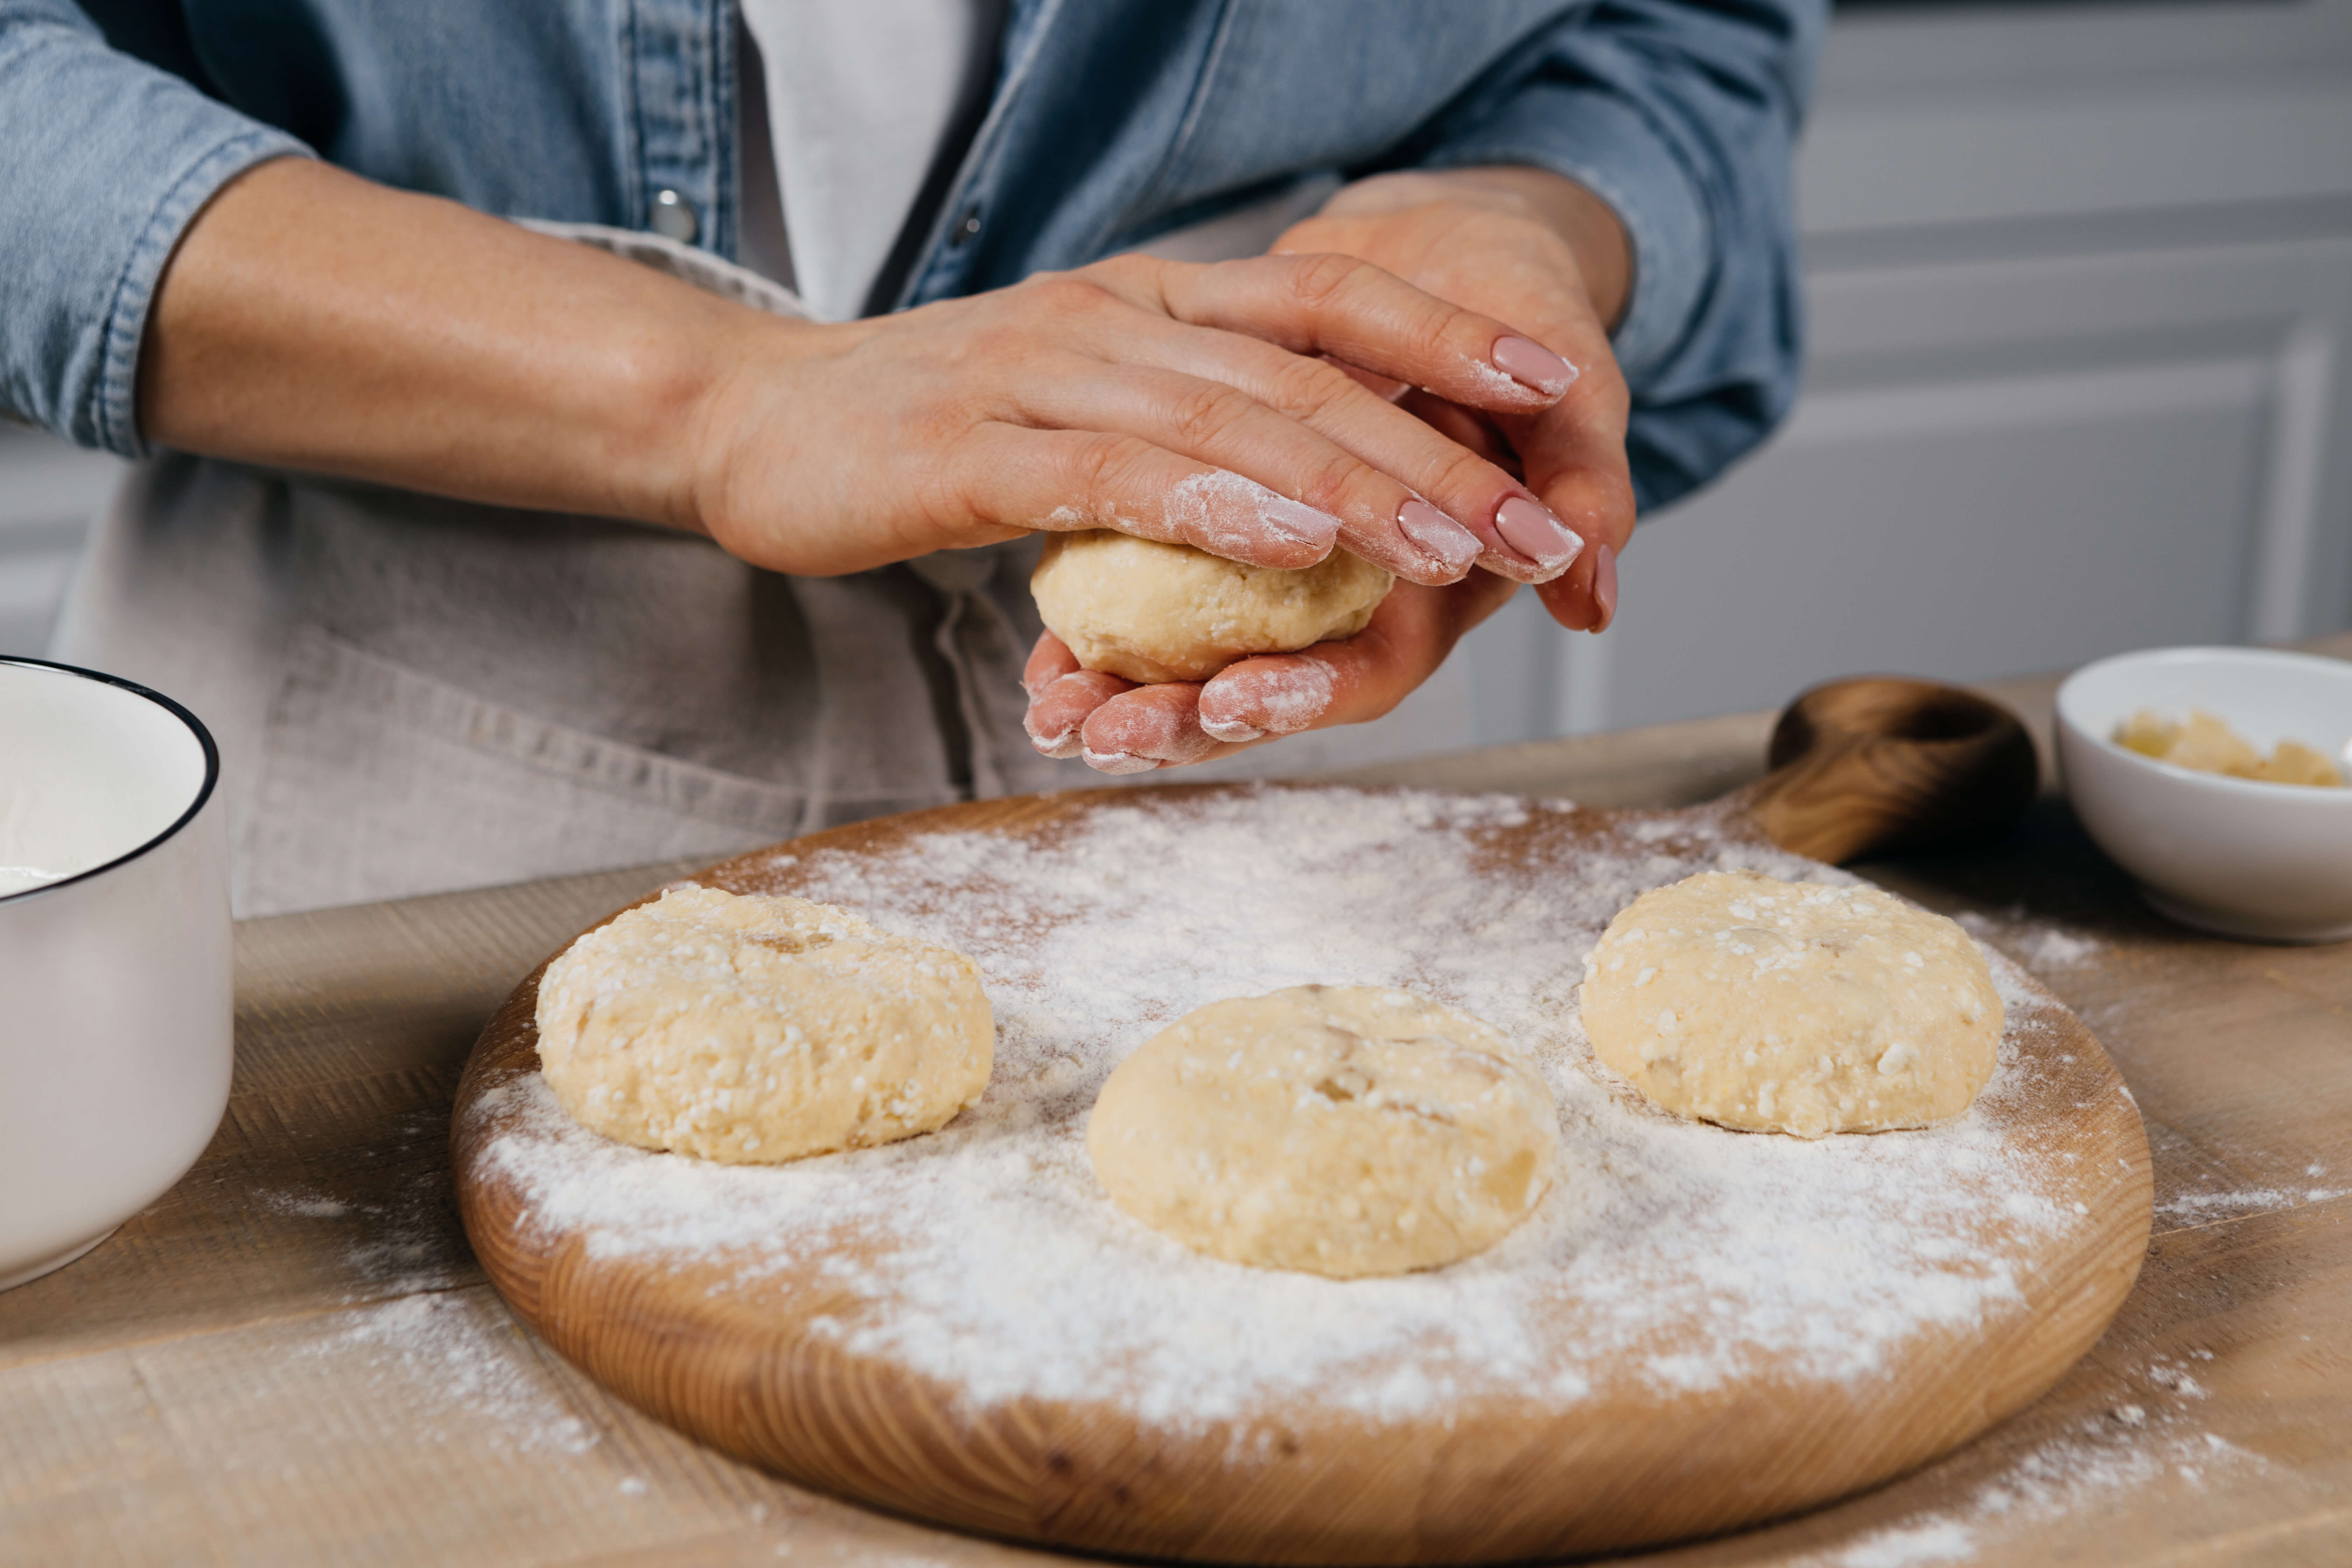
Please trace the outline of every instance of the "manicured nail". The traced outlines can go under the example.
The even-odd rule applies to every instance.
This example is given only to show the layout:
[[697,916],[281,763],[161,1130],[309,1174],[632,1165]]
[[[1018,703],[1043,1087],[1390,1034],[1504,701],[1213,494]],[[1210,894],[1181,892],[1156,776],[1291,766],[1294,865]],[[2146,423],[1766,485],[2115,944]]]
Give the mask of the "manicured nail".
[[1591,628],[1595,634],[1606,629],[1612,621],[1618,597],[1618,574],[1615,554],[1611,547],[1604,543],[1598,547],[1592,589],[1592,596],[1599,614],[1598,623]]
[[1520,384],[1557,398],[1579,377],[1577,368],[1535,342],[1518,336],[1505,336],[1497,341],[1491,351],[1492,363]]
[[1204,715],[1200,720],[1202,729],[1214,739],[1227,743],[1244,743],[1263,738],[1265,731],[1239,720],[1219,721],[1212,720]]
[[1265,544],[1265,536],[1316,551],[1318,560],[1336,543],[1340,525],[1337,518],[1284,496],[1246,478],[1223,470],[1213,469],[1189,477],[1168,491],[1168,520],[1187,540],[1234,553]]
[[1504,500],[1495,515],[1498,532],[1514,550],[1545,572],[1556,572],[1570,563],[1582,550],[1583,541],[1540,505],[1521,496]]
[[1339,532],[1339,521],[1335,517],[1268,490],[1262,502],[1261,520],[1269,530],[1313,545],[1328,547],[1336,542]]
[[1475,535],[1426,501],[1416,498],[1404,503],[1397,515],[1398,527],[1406,538],[1450,574],[1457,575],[1468,569],[1484,548]]
[[1161,764],[1154,759],[1124,752],[1098,752],[1089,749],[1083,749],[1083,758],[1087,766],[1102,773],[1112,774],[1129,774],[1156,769]]

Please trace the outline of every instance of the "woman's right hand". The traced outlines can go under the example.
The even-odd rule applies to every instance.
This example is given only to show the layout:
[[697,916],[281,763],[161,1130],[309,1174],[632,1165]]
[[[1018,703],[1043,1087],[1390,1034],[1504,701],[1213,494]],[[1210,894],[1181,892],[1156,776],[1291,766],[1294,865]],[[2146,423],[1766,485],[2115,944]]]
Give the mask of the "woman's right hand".
[[[701,416],[693,493],[694,521],[735,554],[777,571],[824,575],[1013,537],[1027,529],[1115,529],[1270,567],[1306,567],[1338,543],[1414,583],[1454,583],[1483,558],[1524,581],[1558,575],[1580,546],[1517,479],[1364,387],[1324,354],[1499,415],[1531,414],[1558,402],[1574,373],[1505,324],[1440,300],[1362,261],[1331,256],[1271,257],[1202,266],[1131,256],[895,315],[828,327],[777,320],[748,331]],[[1535,563],[1488,550],[1498,533]]]

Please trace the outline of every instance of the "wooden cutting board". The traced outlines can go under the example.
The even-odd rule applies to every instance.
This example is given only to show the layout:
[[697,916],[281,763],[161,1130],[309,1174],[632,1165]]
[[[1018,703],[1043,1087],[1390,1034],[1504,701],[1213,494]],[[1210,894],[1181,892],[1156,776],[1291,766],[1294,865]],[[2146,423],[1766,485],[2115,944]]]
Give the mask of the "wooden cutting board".
[[[886,1509],[992,1535],[1136,1556],[1278,1563],[1465,1563],[1570,1554],[1711,1533],[1804,1509],[1925,1464],[2034,1399],[2099,1337],[2136,1279],[2152,1217],[2147,1140],[2116,1069],[2082,1024],[2012,966],[2000,966],[2011,1012],[2000,1074],[1958,1128],[1803,1143],[1671,1121],[1593,1070],[1557,974],[1548,977],[1571,1178],[1492,1256],[1405,1281],[1318,1281],[1199,1260],[1122,1219],[1067,1167],[1091,1082],[1150,1032],[1137,1018],[1101,1032],[1032,999],[1058,928],[1181,901],[1186,845],[1265,858],[1271,880],[1189,938],[1222,968],[1163,1011],[1251,991],[1249,954],[1300,952],[1291,879],[1416,897],[1494,944],[1537,935],[1572,961],[1629,890],[1724,863],[1807,874],[1769,839],[1835,857],[2002,817],[2032,792],[2032,749],[2011,721],[1945,689],[1867,682],[1811,694],[1785,715],[1769,778],[1720,804],[1680,813],[1608,812],[1381,792],[1201,789],[1094,792],[980,803],[857,825],[723,862],[693,880],[741,892],[866,893],[908,922],[961,933],[985,970],[1007,1038],[975,1130],[763,1173],[619,1149],[568,1123],[536,1080],[534,972],[484,1031],[459,1091],[453,1132],[459,1205],[480,1261],[516,1311],[592,1377],[662,1420],[797,1481]],[[1002,1254],[888,1206],[915,1161],[988,1161],[1021,1137],[1041,1141],[1035,1184],[964,1196],[976,1235],[1009,1215]],[[1034,1092],[1036,1037],[1059,1028],[1078,1092],[989,1121],[991,1103]],[[1461,992],[1444,933],[1401,942],[1390,982]],[[1125,842],[1117,906],[1070,890]],[[1128,995],[1171,963],[1165,951],[1103,984]],[[1346,851],[1314,849],[1315,824],[1347,825]],[[1364,962],[1336,933],[1333,963]]]

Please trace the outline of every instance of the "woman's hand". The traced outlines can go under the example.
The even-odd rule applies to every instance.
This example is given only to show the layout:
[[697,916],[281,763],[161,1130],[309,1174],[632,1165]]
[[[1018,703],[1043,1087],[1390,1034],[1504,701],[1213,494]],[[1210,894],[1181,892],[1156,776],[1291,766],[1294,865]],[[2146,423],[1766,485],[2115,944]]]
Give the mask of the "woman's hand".
[[777,326],[772,347],[746,353],[711,406],[694,507],[698,522],[737,555],[782,571],[832,574],[1045,529],[1114,529],[1266,566],[1305,567],[1338,543],[1412,582],[1457,582],[1501,526],[1522,539],[1537,570],[1561,570],[1579,546],[1515,477],[1390,403],[1323,356],[1361,363],[1501,416],[1535,415],[1570,387],[1569,367],[1505,325],[1429,297],[1363,261],[1335,256],[1270,257],[1203,267],[1131,255],[985,294],[836,327]]
[[1270,566],[1311,565],[1338,542],[1416,583],[1458,581],[1498,525],[1536,556],[1564,565],[1574,543],[1515,477],[1384,400],[1321,356],[1345,360],[1501,417],[1534,416],[1568,390],[1568,367],[1503,323],[1437,300],[1358,259],[1276,256],[1207,268],[1133,257],[887,318],[830,326],[757,313],[639,265],[313,163],[283,159],[228,184],[185,235],[160,288],[141,365],[142,425],[152,438],[194,451],[364,478],[493,503],[605,513],[702,531],[746,560],[783,572],[834,574],[1044,528],[1115,528]]
[[1144,687],[1079,668],[1065,645],[1047,633],[1028,662],[1029,732],[1039,750],[1118,773],[1208,760],[1264,738],[1381,717],[1434,670],[1462,635],[1502,605],[1515,580],[1532,581],[1554,619],[1572,629],[1603,630],[1614,616],[1618,590],[1616,558],[1633,529],[1633,503],[1623,444],[1628,395],[1608,345],[1608,329],[1622,312],[1631,279],[1631,250],[1612,212],[1581,186],[1538,169],[1502,168],[1377,176],[1349,187],[1277,241],[1276,252],[1344,253],[1372,261],[1437,296],[1513,320],[1578,371],[1565,396],[1534,412],[1477,410],[1423,384],[1360,370],[1359,379],[1465,447],[1517,474],[1589,544],[1564,572],[1517,549],[1509,530],[1480,530],[1482,570],[1448,589],[1397,587],[1360,636],[1294,654],[1244,659],[1207,682]]
[[1343,641],[1320,643],[1296,654],[1260,656],[1239,661],[1204,683],[1177,682],[1139,686],[1108,673],[1083,670],[1066,647],[1050,632],[1040,638],[1024,673],[1031,701],[1026,724],[1034,744],[1049,756],[1082,758],[1099,772],[1128,773],[1211,760],[1259,742],[1327,725],[1369,721],[1386,713],[1436,669],[1461,637],[1501,605],[1517,588],[1511,581],[1481,569],[1455,585],[1428,586],[1400,580],[1375,611],[1365,630]]
[[1628,392],[1610,348],[1608,332],[1623,312],[1631,284],[1632,255],[1622,226],[1606,203],[1570,180],[1540,169],[1502,167],[1376,176],[1342,190],[1317,215],[1284,234],[1276,253],[1335,251],[1368,259],[1430,293],[1469,309],[1503,315],[1576,367],[1579,377],[1564,396],[1540,410],[1481,412],[1423,384],[1402,393],[1402,403],[1451,437],[1521,474],[1549,509],[1591,546],[1570,571],[1541,584],[1538,595],[1555,619],[1570,629],[1601,631],[1613,619],[1617,600],[1616,559],[1633,531],[1634,506],[1625,450]]

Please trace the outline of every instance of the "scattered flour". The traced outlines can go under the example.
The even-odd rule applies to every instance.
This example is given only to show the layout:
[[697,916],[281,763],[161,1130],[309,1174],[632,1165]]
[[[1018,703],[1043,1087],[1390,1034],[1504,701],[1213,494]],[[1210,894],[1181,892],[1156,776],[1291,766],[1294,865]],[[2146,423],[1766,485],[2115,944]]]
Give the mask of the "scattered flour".
[[2075,967],[2089,961],[2103,951],[2103,944],[2093,939],[2074,934],[2054,927],[2045,927],[2033,931],[2024,942],[2024,956],[2029,965],[2036,969],[2060,969]]
[[446,1124],[429,1110],[403,1114],[394,1121],[383,1152],[395,1173],[387,1202],[351,1203],[315,1190],[298,1187],[259,1190],[254,1200],[268,1213],[290,1218],[350,1221],[337,1232],[357,1237],[343,1250],[343,1261],[356,1288],[344,1296],[346,1302],[456,1287],[473,1278],[474,1272],[452,1205],[446,1179],[436,1157],[446,1145]]
[[2152,1487],[2197,1489],[2269,1468],[2263,1457],[2198,1426],[2189,1401],[2204,1399],[2205,1391],[2179,1363],[2159,1357],[2125,1374],[2127,1382],[2145,1384],[2140,1403],[2122,1404],[2101,1417],[2075,1421],[2009,1459],[1999,1470],[1975,1486],[1958,1506],[1909,1517],[1841,1547],[1799,1558],[1804,1568],[1901,1568],[1951,1562],[2003,1562],[2017,1533],[2044,1531],[2053,1522],[2093,1517],[2122,1506],[2132,1494]]
[[260,1198],[263,1206],[273,1213],[290,1217],[317,1218],[340,1217],[351,1212],[352,1205],[322,1194],[296,1191],[265,1192]]
[[1881,1531],[1852,1545],[1829,1560],[1839,1568],[1913,1568],[1916,1565],[1963,1561],[1976,1554],[1971,1532],[1953,1521],[1942,1520]]
[[2030,916],[2022,904],[2011,906],[1996,917],[1969,910],[1956,916],[1957,922],[1982,942],[2000,945],[2014,952],[2030,968],[2042,972],[2066,970],[2086,963],[2105,951],[2105,945],[2094,938]]
[[[2017,1241],[2088,1228],[2071,1173],[2026,1087],[2065,1058],[2034,1048],[2055,1005],[1997,952],[1990,960],[2011,1016],[2000,1068],[1970,1114],[1937,1130],[1807,1142],[1686,1123],[1656,1111],[1602,1073],[1582,1036],[1572,1000],[1583,957],[1612,914],[1642,889],[1703,869],[1746,867],[1824,882],[1853,878],[1675,818],[1637,820],[1599,848],[1560,863],[1505,850],[1497,837],[1552,806],[1503,799],[1295,789],[1107,805],[1037,842],[981,833],[927,835],[882,856],[789,855],[738,890],[787,890],[855,909],[879,925],[960,948],[981,963],[1001,1030],[994,1077],[982,1100],[943,1131],[899,1144],[773,1167],[723,1166],[612,1144],[572,1122],[534,1072],[513,1075],[478,1100],[479,1152],[523,1197],[524,1223],[582,1237],[592,1254],[719,1264],[723,1291],[752,1304],[819,1289],[832,1304],[815,1324],[851,1352],[889,1358],[941,1380],[977,1407],[1029,1398],[1113,1401],[1146,1425],[1189,1431],[1303,1406],[1375,1424],[1441,1412],[1466,1394],[1571,1402],[1609,1390],[1647,1396],[1733,1385],[1759,1371],[1827,1384],[1868,1379],[1920,1334],[1993,1325],[2028,1310],[2011,1259]],[[1250,1269],[1198,1256],[1126,1218],[1096,1186],[1083,1152],[1084,1119],[1105,1076],[1164,1023],[1208,1001],[1307,983],[1407,985],[1489,1020],[1528,1050],[1559,1100],[1563,1136],[1559,1182],[1533,1217],[1490,1252],[1438,1272],[1348,1281]]]
[[2229,1191],[2178,1194],[2155,1205],[2158,1215],[2200,1224],[2296,1207],[2305,1204],[2324,1202],[2352,1195],[2352,1190],[2315,1186],[2305,1188],[2252,1188]]
[[469,1434],[488,1430],[520,1451],[545,1450],[577,1455],[599,1443],[599,1434],[530,1375],[530,1355],[519,1327],[497,1304],[465,1295],[426,1292],[356,1310],[351,1329],[308,1350],[312,1356],[334,1360],[340,1386],[349,1386],[354,1365],[382,1399],[400,1401],[401,1428],[429,1441],[446,1440],[454,1415]]

